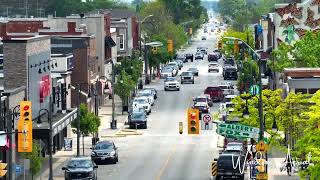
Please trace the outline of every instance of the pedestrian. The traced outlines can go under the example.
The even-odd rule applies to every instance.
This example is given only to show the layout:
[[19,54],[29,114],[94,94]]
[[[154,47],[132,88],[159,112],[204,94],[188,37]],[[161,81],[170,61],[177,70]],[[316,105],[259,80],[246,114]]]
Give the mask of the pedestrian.
[[292,160],[292,156],[291,158],[290,154],[287,154],[285,161],[286,165],[287,172],[289,176],[291,176],[292,170],[292,164],[293,166]]

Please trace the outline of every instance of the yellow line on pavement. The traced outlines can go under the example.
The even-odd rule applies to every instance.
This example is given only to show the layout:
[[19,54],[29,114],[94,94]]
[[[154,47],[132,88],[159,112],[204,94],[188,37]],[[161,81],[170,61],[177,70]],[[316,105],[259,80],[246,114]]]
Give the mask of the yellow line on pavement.
[[160,179],[164,172],[171,158],[174,153],[176,148],[176,144],[173,144],[171,149],[165,161],[161,167],[158,175],[156,178],[156,180],[160,180]]

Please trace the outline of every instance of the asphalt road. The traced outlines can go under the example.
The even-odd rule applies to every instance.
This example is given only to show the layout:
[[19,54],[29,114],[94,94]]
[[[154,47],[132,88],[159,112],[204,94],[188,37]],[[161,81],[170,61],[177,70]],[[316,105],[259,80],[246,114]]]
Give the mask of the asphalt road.
[[[180,91],[163,91],[163,79],[149,86],[158,89],[158,98],[148,119],[148,129],[142,130],[144,134],[140,136],[129,136],[125,138],[119,138],[113,139],[119,148],[119,163],[115,165],[99,165],[98,172],[98,179],[102,179],[125,180],[129,179],[136,180],[158,180],[162,179],[179,180],[206,180],[211,179],[211,163],[214,157],[218,157],[217,140],[217,134],[212,130],[202,131],[200,135],[194,136],[187,135],[187,109],[191,106],[193,97],[203,94],[205,87],[209,85],[218,84],[224,81],[220,73],[208,73],[207,70],[208,63],[206,55],[204,60],[197,60],[192,63],[190,62],[184,64],[182,71],[190,67],[197,67],[199,70],[199,75],[195,80],[195,84],[185,84],[181,85]],[[209,52],[212,52],[216,43],[216,37],[212,35],[206,40],[200,40],[201,34],[189,49],[188,47],[184,52],[190,52],[195,53],[198,46],[207,47]],[[180,121],[184,123],[184,132],[181,136],[178,131]],[[215,103],[210,111],[217,111],[220,103]]]

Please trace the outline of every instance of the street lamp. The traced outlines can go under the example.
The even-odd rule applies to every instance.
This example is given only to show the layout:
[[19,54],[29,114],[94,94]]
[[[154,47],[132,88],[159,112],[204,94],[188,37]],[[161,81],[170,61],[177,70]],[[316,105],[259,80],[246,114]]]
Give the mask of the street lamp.
[[37,127],[41,127],[42,126],[42,122],[41,117],[42,116],[41,112],[44,111],[47,113],[47,120],[49,124],[49,180],[53,180],[53,172],[52,163],[53,165],[52,158],[52,128],[53,130],[52,125],[53,127],[52,123],[51,112],[50,112],[51,104],[51,96],[50,99],[49,108],[50,110],[46,109],[41,109],[39,110],[39,114],[38,119],[36,123],[37,123]]

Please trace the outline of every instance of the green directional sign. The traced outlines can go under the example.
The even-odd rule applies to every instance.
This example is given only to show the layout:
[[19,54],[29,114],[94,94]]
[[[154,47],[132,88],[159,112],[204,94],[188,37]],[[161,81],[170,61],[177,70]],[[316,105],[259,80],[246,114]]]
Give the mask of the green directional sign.
[[217,133],[221,135],[237,137],[238,138],[252,138],[257,139],[259,136],[259,128],[251,127],[252,126],[247,126],[235,123],[235,124],[224,123],[220,123],[219,125],[218,123]]
[[250,86],[250,94],[252,95],[256,95],[260,93],[260,89],[258,85],[254,85]]

